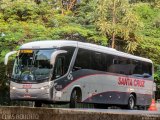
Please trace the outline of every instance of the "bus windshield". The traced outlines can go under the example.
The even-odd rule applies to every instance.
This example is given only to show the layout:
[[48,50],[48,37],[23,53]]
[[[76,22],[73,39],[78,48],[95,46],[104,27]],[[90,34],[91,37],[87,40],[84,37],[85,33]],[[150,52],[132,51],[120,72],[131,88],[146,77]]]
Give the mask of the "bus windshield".
[[40,49],[38,50],[20,50],[18,55],[15,61],[12,76],[13,80],[21,82],[38,82],[43,80],[47,80],[49,77],[52,69],[52,65],[50,64],[51,54],[57,50],[55,49]]

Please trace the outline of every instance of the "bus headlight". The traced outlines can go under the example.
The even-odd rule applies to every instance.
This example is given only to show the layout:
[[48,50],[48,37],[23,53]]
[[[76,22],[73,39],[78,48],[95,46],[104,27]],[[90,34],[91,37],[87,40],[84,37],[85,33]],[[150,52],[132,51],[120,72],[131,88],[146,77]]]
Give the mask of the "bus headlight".
[[15,90],[17,88],[15,87],[11,87],[12,90]]
[[42,90],[50,88],[49,87],[49,85],[45,86],[44,86],[40,88]]
[[46,88],[42,87],[39,89],[43,90]]

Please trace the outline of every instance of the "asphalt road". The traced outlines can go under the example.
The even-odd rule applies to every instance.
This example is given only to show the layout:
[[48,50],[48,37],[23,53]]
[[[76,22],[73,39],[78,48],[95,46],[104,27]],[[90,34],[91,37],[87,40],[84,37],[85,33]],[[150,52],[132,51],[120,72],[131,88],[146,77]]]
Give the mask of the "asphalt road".
[[[158,103],[156,104],[157,110],[158,111],[154,111],[142,110],[131,110],[117,109],[101,109],[87,108],[81,108],[71,109],[75,111],[91,112],[104,113],[121,114],[129,114],[136,115],[134,114],[141,115],[156,115],[154,114],[159,115],[160,115],[160,103]],[[64,109],[63,107],[64,110],[71,110],[67,108]]]
[[84,111],[88,112],[86,111],[90,112],[94,112],[107,113],[123,114],[142,114],[140,115],[144,114],[142,115],[147,114],[159,114],[160,116],[160,111],[151,111],[137,110],[129,110],[115,109],[73,109],[76,111]]

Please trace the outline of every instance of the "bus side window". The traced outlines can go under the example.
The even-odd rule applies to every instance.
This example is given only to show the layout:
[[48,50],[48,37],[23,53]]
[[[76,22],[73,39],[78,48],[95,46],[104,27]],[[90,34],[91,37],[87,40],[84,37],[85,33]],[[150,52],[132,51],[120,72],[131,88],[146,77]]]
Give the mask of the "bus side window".
[[56,78],[58,78],[64,75],[65,74],[64,70],[64,66],[65,62],[64,64],[65,58],[64,56],[59,56],[56,60],[55,67],[54,66],[54,71],[53,75],[54,73],[53,77]]
[[[113,59],[109,60],[113,62],[107,62],[111,64],[108,64],[108,67],[107,72],[115,73],[127,75],[131,75],[132,74],[135,67],[136,66],[132,64],[130,59],[122,57],[112,56],[112,58]],[[110,57],[111,59],[111,56]]]
[[134,61],[135,67],[133,74],[136,75],[136,74],[140,76],[137,77],[143,77],[147,78],[151,76],[152,76],[152,65],[150,63],[138,61]]
[[64,50],[68,52],[65,54],[61,54],[57,56],[56,61],[53,72],[53,76],[52,79],[55,79],[60,77],[64,75],[68,72],[72,58],[75,48],[76,47],[61,47],[60,50]]
[[92,51],[94,52],[91,52],[91,59],[92,57],[91,61],[91,65],[92,63],[91,69],[101,71],[106,71],[106,67],[105,67],[106,65],[105,61],[106,57],[104,53],[96,52]]
[[135,68],[133,72],[133,74],[137,74],[141,75],[142,73],[142,65],[140,61],[133,61],[135,66]]
[[106,64],[106,72],[114,72],[112,70],[112,66],[114,63],[113,64],[114,56],[107,54],[106,55],[106,62],[105,60]]
[[64,70],[64,74],[67,73],[67,72],[69,69],[72,58],[73,55],[75,50],[75,47],[63,47],[59,49],[67,51],[67,53],[63,55],[65,58]]
[[152,64],[145,62],[143,63],[142,64],[142,73],[144,78],[148,78],[152,76]]
[[90,51],[88,50],[83,49],[79,49],[77,55],[74,66],[73,67],[73,71],[79,70],[82,69],[90,69],[90,62],[91,64],[90,60],[91,62],[90,55]]

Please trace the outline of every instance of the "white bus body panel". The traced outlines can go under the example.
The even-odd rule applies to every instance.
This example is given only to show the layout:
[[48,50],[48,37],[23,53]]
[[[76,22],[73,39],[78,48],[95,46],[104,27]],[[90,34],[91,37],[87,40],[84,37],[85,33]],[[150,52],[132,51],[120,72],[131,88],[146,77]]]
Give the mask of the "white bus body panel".
[[[94,75],[90,75],[83,77],[80,78],[76,80],[63,89],[63,92],[67,93],[67,101],[71,100],[70,99],[70,95],[72,91],[73,87],[77,86],[81,86],[82,94],[82,101],[85,102],[85,100],[86,100],[95,96],[96,95],[107,92],[114,92],[118,93],[117,95],[121,93],[128,93],[128,94],[132,93],[136,93],[137,97],[141,97],[138,95],[148,95],[152,96],[152,87],[153,81],[149,80],[145,80],[136,78],[130,78],[132,81],[132,87],[129,82],[123,84],[127,84],[129,85],[124,85],[119,82],[120,77],[123,78],[129,78],[125,76],[116,76],[104,74],[96,74]],[[138,85],[138,81],[144,81],[144,85],[143,87]],[[120,99],[118,100],[122,100],[124,99],[120,97],[122,96],[118,96],[116,97]],[[109,99],[112,99],[112,95],[110,95],[109,98],[106,98],[106,100]],[[103,97],[103,95],[99,95],[102,97]],[[143,97],[144,101],[145,103],[145,99]],[[93,102],[95,101],[90,101]]]

